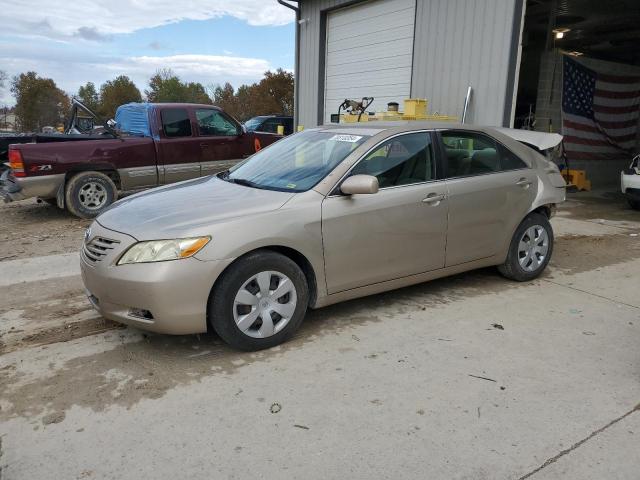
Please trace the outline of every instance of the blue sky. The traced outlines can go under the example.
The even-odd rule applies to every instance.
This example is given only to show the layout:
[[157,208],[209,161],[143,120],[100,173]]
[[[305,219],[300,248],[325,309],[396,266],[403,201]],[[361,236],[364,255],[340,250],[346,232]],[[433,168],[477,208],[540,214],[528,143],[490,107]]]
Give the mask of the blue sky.
[[[158,68],[172,68],[183,80],[200,82],[207,86],[228,81],[236,86],[257,81],[267,69],[282,68],[293,71],[295,33],[293,13],[273,0],[113,0],[99,4],[80,1],[66,5],[48,0],[20,1],[7,5],[0,12],[0,24],[9,26],[0,30],[0,68],[11,76],[34,69],[39,75],[53,78],[61,89],[71,94],[75,93],[80,85],[92,80],[98,88],[103,82],[121,74],[128,75],[143,92],[150,77]],[[14,104],[9,88],[0,91],[0,105]]]

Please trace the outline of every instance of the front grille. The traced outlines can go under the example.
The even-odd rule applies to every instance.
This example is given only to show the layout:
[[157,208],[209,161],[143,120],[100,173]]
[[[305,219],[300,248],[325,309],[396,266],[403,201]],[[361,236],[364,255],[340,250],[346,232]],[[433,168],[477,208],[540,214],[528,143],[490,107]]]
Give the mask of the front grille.
[[116,246],[121,242],[118,240],[109,239],[102,237],[95,237],[89,242],[84,244],[83,249],[83,253],[88,260],[94,262],[99,262]]

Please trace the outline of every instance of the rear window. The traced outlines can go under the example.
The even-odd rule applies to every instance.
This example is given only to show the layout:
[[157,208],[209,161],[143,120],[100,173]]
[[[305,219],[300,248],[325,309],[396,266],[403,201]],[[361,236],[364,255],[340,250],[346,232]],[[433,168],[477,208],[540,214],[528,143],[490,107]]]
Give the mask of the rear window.
[[170,138],[179,137],[187,137],[192,135],[191,127],[191,123],[186,109],[178,108],[171,108],[169,109],[164,109],[161,113],[162,125],[165,136]]

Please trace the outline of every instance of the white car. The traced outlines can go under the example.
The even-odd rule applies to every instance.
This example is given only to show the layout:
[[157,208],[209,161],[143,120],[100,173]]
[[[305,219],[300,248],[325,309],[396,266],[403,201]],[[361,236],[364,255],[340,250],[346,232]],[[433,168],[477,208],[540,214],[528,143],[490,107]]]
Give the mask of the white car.
[[621,174],[621,187],[622,193],[626,196],[631,207],[637,210],[640,210],[640,155],[637,155],[633,160],[629,168],[622,171]]

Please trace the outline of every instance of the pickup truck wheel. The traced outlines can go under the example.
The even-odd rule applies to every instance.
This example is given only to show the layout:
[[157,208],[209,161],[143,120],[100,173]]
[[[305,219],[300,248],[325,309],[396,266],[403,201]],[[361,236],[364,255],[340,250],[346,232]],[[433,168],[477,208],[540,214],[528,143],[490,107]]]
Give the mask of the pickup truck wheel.
[[67,182],[65,192],[65,201],[67,209],[74,215],[83,218],[92,218],[97,216],[112,203],[117,199],[117,189],[114,183],[107,175],[97,172],[83,172],[74,176]]

